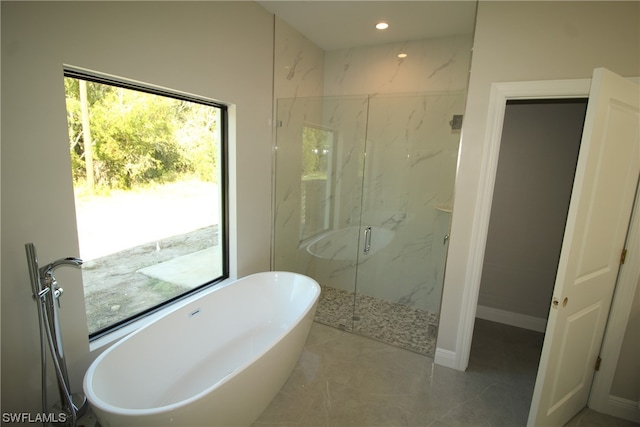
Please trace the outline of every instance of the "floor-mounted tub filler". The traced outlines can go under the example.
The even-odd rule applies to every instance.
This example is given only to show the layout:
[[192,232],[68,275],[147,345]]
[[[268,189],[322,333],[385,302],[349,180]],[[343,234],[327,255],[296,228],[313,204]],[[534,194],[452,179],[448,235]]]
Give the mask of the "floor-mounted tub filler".
[[[76,393],[72,394],[63,346],[59,314],[60,299],[63,294],[63,289],[59,286],[53,272],[59,267],[66,266],[80,267],[84,262],[79,258],[69,257],[60,259],[41,267],[38,263],[35,245],[28,242],[25,246],[33,299],[37,302],[38,316],[39,320],[42,393],[42,406],[43,414],[48,413],[54,417],[57,425],[76,427],[77,420],[84,414],[87,408],[87,402],[85,396]],[[47,389],[47,349],[48,347],[56,378],[60,400],[49,408]]]
[[303,348],[312,324],[320,291],[319,285],[312,279],[299,274],[286,272],[265,272],[248,276],[228,284],[220,285],[196,300],[173,311],[127,337],[104,352],[91,365],[84,378],[84,391],[91,406],[102,427],[121,426],[247,426],[254,422],[273,399],[289,377]]

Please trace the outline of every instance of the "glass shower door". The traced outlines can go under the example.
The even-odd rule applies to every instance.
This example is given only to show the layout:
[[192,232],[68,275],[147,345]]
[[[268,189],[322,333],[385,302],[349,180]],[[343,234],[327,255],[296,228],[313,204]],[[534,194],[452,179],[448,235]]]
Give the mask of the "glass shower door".
[[434,355],[442,289],[460,132],[454,117],[463,114],[464,93],[447,93],[280,99],[277,103],[277,115],[274,238],[274,269],[298,272],[314,278],[323,287],[315,321],[354,332],[423,354]]
[[349,331],[353,330],[353,316],[359,239],[364,159],[364,144],[366,132],[367,97],[307,98],[278,99],[277,107],[274,244],[274,269],[298,272],[313,278],[320,283],[322,290],[316,316],[317,321]]
[[463,114],[464,93],[441,93],[372,96],[369,102],[366,153],[364,172],[361,223],[361,243],[357,274],[353,331],[421,354],[434,355],[450,220],[460,133],[452,116]]

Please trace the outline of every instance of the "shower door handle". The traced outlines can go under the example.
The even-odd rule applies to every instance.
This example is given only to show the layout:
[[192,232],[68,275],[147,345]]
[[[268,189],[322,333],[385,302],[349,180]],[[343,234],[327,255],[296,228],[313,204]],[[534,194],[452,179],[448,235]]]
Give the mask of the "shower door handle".
[[369,253],[369,252],[371,248],[371,241],[372,227],[368,225],[365,229],[364,238],[364,252],[365,254]]

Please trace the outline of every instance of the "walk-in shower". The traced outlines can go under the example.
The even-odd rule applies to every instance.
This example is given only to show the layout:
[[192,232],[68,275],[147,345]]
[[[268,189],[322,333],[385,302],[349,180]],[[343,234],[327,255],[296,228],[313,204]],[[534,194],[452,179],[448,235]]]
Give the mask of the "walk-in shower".
[[281,99],[277,100],[274,249],[274,269],[301,272],[316,279],[323,289],[316,316],[319,322],[364,335],[423,354],[434,355],[450,222],[458,148],[460,136],[459,123],[464,107],[464,91],[444,91],[423,93]]

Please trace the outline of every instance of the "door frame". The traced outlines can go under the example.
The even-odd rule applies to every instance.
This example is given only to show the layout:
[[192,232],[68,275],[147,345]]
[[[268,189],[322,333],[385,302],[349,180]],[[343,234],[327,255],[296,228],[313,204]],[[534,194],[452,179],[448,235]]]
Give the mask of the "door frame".
[[492,84],[490,93],[486,132],[480,172],[480,179],[476,198],[477,206],[471,233],[470,251],[467,266],[467,272],[461,307],[461,317],[458,327],[454,368],[465,371],[468,366],[482,272],[492,204],[506,105],[508,100],[539,99],[583,98],[589,96],[591,79],[577,79],[575,80],[527,81],[521,82],[498,82]]
[[[539,99],[588,98],[592,79],[581,79],[513,82],[498,82],[492,83],[487,118],[487,126],[480,172],[480,179],[477,194],[477,206],[471,234],[470,252],[467,264],[467,272],[462,299],[460,321],[458,326],[454,368],[464,371],[468,367],[479,293],[496,175],[506,106],[508,100]],[[606,382],[594,382],[592,393],[599,395],[609,395],[609,389],[605,390]],[[611,310],[620,321],[628,319],[628,311],[624,313],[625,309],[619,310],[616,304],[612,304]],[[615,371],[615,362],[610,359],[610,363],[614,366],[607,369]],[[634,77],[633,81],[639,81]]]

